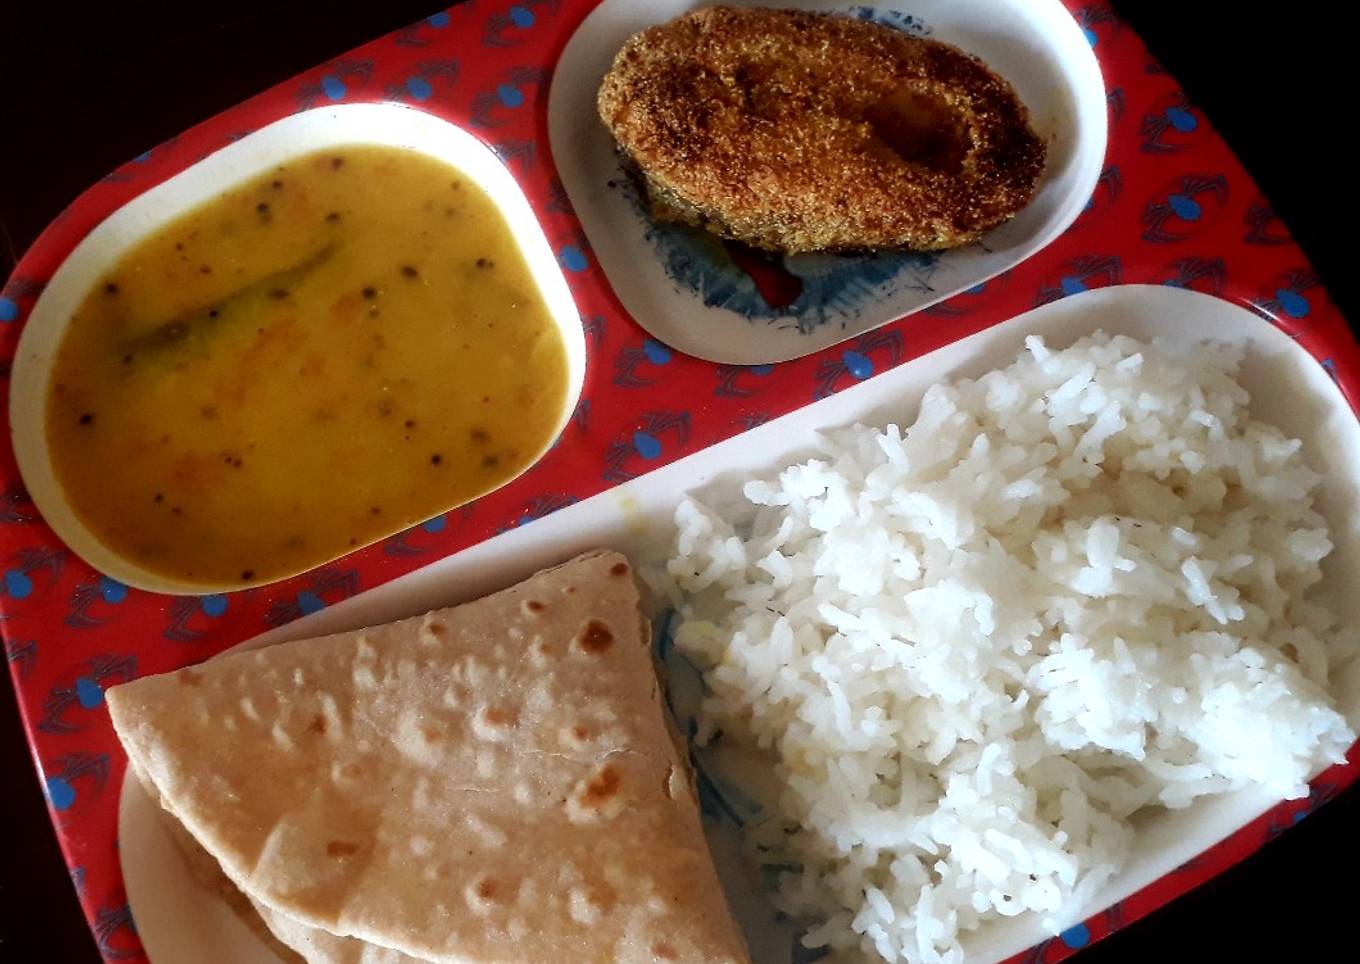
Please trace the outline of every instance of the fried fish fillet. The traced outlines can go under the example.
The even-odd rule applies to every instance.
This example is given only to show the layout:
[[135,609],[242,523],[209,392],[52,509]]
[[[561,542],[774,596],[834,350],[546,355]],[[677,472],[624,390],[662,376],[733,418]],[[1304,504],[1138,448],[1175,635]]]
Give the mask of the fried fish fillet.
[[598,93],[598,111],[624,156],[642,178],[655,218],[689,223],[760,248],[788,253],[877,249],[938,250],[970,243],[990,228],[1009,219],[1033,198],[1045,161],[1045,147],[1012,87],[977,58],[946,44],[912,36],[879,24],[836,15],[722,6],[705,8],[633,35],[620,50]]

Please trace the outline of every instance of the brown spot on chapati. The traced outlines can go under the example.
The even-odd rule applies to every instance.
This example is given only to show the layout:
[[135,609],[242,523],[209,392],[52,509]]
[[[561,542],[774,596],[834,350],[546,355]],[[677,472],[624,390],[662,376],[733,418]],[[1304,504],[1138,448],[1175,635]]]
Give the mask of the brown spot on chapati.
[[517,713],[513,710],[500,707],[487,707],[482,714],[482,719],[487,725],[495,727],[514,725],[517,720]]
[[440,741],[442,734],[438,728],[430,725],[423,725],[419,727],[420,732],[427,742],[432,743],[436,743]]
[[576,638],[575,643],[580,650],[592,654],[601,654],[608,650],[614,641],[613,634],[607,625],[600,620],[592,619],[586,625]]
[[527,612],[533,614],[542,613],[546,607],[540,600],[526,600],[523,604],[523,609]]
[[443,636],[446,632],[446,628],[444,624],[437,622],[431,622],[426,628],[431,635],[438,636]]
[[341,775],[349,779],[357,779],[362,775],[362,771],[358,764],[349,763],[342,766],[340,770]]
[[585,791],[581,799],[582,804],[588,806],[599,806],[607,802],[619,792],[622,782],[620,775],[612,766],[606,764],[599,769],[594,777],[586,784]]
[[327,842],[326,849],[327,855],[333,857],[342,857],[352,855],[358,852],[360,848],[359,844],[351,842],[339,840],[332,840]]
[[617,562],[609,570],[611,575],[618,576],[622,576],[627,574],[629,570],[629,565],[625,562]]
[[577,593],[576,587],[569,585],[564,589],[564,593],[569,595]]
[[484,878],[475,885],[475,893],[480,899],[489,901],[495,900],[499,892],[499,885],[493,878]]
[[196,687],[201,685],[203,674],[192,670],[186,669],[179,674],[179,678],[182,685]]
[[663,942],[658,942],[653,945],[651,949],[654,956],[659,959],[669,961],[678,959],[675,949],[669,943]]
[[577,782],[565,802],[566,817],[573,823],[580,824],[596,823],[614,819],[622,813],[626,801],[622,792],[623,780],[621,772],[609,764],[604,764],[597,769],[591,777]]
[[597,922],[603,913],[608,912],[615,902],[616,896],[613,890],[607,885],[600,882],[594,882],[583,886],[578,886],[571,889],[568,894],[568,902],[569,912],[573,920],[581,924],[591,924]]
[[572,732],[573,736],[578,740],[585,741],[590,738],[590,730],[584,726],[579,724],[573,727]]
[[313,719],[309,725],[308,730],[313,733],[324,734],[327,729],[327,724],[324,716],[318,714]]

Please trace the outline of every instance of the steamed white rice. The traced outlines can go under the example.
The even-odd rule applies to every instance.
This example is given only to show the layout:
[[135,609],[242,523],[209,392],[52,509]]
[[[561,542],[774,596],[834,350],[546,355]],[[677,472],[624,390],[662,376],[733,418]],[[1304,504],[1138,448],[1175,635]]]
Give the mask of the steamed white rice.
[[1327,694],[1328,677],[1355,648],[1328,610],[1307,597],[1333,544],[1311,497],[1320,477],[1305,464],[1300,443],[1249,416],[1247,394],[1235,381],[1241,352],[1223,345],[1169,346],[1098,334],[1058,351],[1033,336],[1009,368],[929,390],[910,429],[854,427],[827,435],[824,454],[747,485],[737,513],[686,500],[675,515],[679,534],[668,567],[680,615],[675,644],[702,669],[706,686],[698,737],[758,747],[777,758],[778,802],[746,831],[761,860],[800,868],[779,877],[777,903],[784,912],[815,922],[804,943],[884,961],[960,961],[959,934],[994,916],[1037,912],[1052,924],[1090,897],[1124,862],[1131,840],[1130,814],[1148,806],[1183,807],[1198,797],[1257,784],[1285,798],[1305,795],[1308,775],[1342,757],[1355,737]]

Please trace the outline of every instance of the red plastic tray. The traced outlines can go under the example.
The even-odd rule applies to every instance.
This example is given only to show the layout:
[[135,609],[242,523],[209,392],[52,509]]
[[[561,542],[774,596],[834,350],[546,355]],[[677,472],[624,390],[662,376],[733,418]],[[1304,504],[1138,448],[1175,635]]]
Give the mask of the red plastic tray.
[[[438,13],[279,85],[128,162],[82,194],[38,239],[0,292],[0,364],[7,375],[28,310],[62,260],[93,227],[124,203],[232,140],[290,113],[331,102],[402,101],[463,125],[491,144],[520,180],[561,260],[586,326],[589,362],[582,402],[562,441],[535,469],[504,489],[318,570],[270,587],[222,596],[168,597],[131,590],[95,572],[70,553],[39,518],[23,488],[10,447],[0,447],[0,635],[63,852],[102,955],[111,962],[144,960],[122,886],[116,836],[118,798],[125,762],[104,710],[104,687],[196,662],[261,632],[393,578],[803,405],[856,381],[846,351],[868,355],[878,373],[1050,300],[1117,283],[1156,283],[1193,288],[1250,306],[1298,341],[1331,374],[1354,409],[1360,394],[1360,348],[1296,244],[1242,166],[1135,34],[1104,5],[1065,0],[1095,49],[1108,89],[1109,145],[1104,170],[1087,210],[1052,246],[985,285],[845,344],[775,367],[762,377],[680,355],[646,353],[647,336],[623,311],[598,267],[553,168],[546,132],[547,78],[567,39],[598,0],[481,0]],[[1348,761],[1315,779],[1309,799],[1282,804],[1153,885],[1016,959],[1054,962],[1183,893],[1249,854],[1360,776],[1360,751],[1353,747]],[[634,433],[664,423],[659,457],[644,460],[630,445]],[[518,96],[496,96],[508,84]]]

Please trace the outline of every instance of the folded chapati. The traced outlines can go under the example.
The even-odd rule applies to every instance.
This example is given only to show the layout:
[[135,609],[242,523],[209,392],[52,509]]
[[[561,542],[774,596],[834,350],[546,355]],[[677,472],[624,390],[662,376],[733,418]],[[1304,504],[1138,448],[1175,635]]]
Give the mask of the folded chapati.
[[430,962],[739,962],[748,958],[725,903],[704,840],[691,780],[666,722],[631,570],[622,555],[590,553],[483,600],[389,625],[234,654],[194,667],[112,688],[107,695],[113,722],[139,776],[252,903],[276,937],[311,961],[350,964]]

